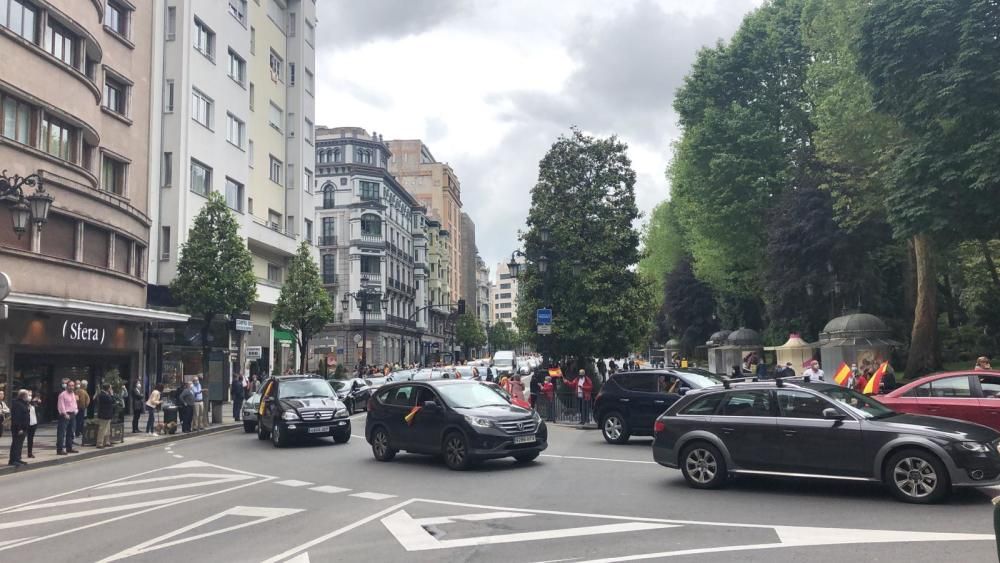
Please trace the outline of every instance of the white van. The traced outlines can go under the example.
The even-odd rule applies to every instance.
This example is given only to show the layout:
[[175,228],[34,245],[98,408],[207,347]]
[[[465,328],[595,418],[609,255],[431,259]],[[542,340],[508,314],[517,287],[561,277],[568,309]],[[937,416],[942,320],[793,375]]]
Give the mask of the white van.
[[502,350],[495,353],[493,359],[493,365],[498,375],[511,375],[516,373],[516,355],[514,351],[510,350]]

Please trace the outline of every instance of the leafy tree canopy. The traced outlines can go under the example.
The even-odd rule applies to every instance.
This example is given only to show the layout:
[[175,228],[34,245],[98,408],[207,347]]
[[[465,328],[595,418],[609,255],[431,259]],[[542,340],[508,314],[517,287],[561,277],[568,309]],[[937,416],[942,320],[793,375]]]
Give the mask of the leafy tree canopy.
[[292,332],[296,338],[300,353],[301,366],[306,366],[308,344],[314,335],[320,332],[326,325],[334,319],[334,309],[329,294],[323,286],[317,265],[311,254],[310,245],[303,241],[289,265],[288,272],[277,303],[273,312],[273,320],[274,324]]

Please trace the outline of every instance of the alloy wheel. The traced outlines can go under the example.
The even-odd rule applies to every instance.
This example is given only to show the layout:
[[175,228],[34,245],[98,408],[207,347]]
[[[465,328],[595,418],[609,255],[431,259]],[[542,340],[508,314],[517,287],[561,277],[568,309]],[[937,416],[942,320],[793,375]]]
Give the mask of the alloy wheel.
[[693,480],[701,484],[706,484],[712,481],[715,477],[718,471],[718,463],[714,455],[710,451],[700,448],[695,448],[689,453],[685,461],[687,472]]
[[466,457],[466,446],[463,439],[457,435],[453,435],[447,440],[445,448],[445,455],[449,466],[456,467],[462,466]]
[[612,440],[619,440],[621,437],[623,428],[622,421],[616,416],[613,415],[606,418],[605,420],[603,429],[606,436]]
[[925,460],[917,457],[905,457],[897,462],[893,469],[893,479],[897,488],[905,495],[915,498],[923,498],[933,493],[937,488],[939,479],[932,465]]
[[388,438],[385,432],[381,430],[378,430],[373,438],[372,445],[376,455],[378,458],[384,457],[388,449]]

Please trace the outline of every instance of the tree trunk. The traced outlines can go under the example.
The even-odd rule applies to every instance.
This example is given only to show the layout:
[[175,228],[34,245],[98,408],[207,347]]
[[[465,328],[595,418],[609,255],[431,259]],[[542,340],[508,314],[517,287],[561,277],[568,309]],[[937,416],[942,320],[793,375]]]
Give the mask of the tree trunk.
[[300,358],[300,369],[301,373],[307,373],[307,354],[309,339],[302,334],[298,339],[299,340]]
[[988,241],[984,239],[980,239],[978,242],[990,275],[995,286],[997,293],[1000,294],[1000,274],[997,270]]
[[917,274],[915,260],[913,239],[906,240],[906,269],[903,277],[904,303],[905,319],[908,324],[912,324],[913,320],[913,313],[916,307],[916,297],[917,293],[916,286]]
[[201,330],[202,352],[202,375],[201,380],[206,388],[209,384],[209,371],[210,349],[209,336],[211,323],[214,318],[215,314],[209,314],[205,316]]
[[932,244],[928,235],[923,233],[913,236],[914,264],[917,276],[914,316],[906,369],[906,376],[912,378],[928,373],[937,367],[937,284]]

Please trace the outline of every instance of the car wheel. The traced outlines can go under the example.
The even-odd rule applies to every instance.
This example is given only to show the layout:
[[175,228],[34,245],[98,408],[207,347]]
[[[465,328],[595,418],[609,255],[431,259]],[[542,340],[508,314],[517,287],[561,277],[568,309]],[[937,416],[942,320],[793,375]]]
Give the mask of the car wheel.
[[351,435],[348,431],[344,433],[337,433],[333,434],[333,438],[336,443],[341,444],[346,443],[351,439]]
[[531,462],[538,458],[541,452],[538,451],[533,451],[533,452],[518,454],[513,456],[515,460],[519,463],[526,463]]
[[287,445],[288,439],[284,434],[286,433],[280,429],[280,425],[274,422],[271,433],[272,444],[277,448],[282,448]]
[[373,454],[377,461],[386,462],[391,461],[398,451],[390,447],[391,442],[388,432],[382,427],[377,427],[372,431],[371,443]]
[[687,446],[682,451],[680,464],[683,475],[690,486],[701,489],[709,489],[721,487],[727,479],[728,475],[725,460],[717,448],[706,442],[698,442]]
[[623,416],[618,411],[614,411],[604,416],[602,420],[601,425],[602,433],[606,441],[613,444],[623,444],[628,442],[630,435],[628,424]]
[[898,499],[908,503],[929,504],[939,502],[948,496],[951,488],[949,476],[943,463],[934,455],[924,450],[916,449],[908,449],[897,452],[887,460],[884,470],[884,482],[894,496]]
[[460,432],[452,432],[445,436],[443,443],[443,454],[445,463],[449,469],[456,470],[466,470],[471,464],[471,460],[466,439]]
[[261,423],[258,420],[257,427],[257,435],[258,439],[262,441],[270,438],[270,432],[266,431]]
[[245,433],[251,433],[255,431],[255,426],[252,422],[244,420],[243,423],[243,428]]

